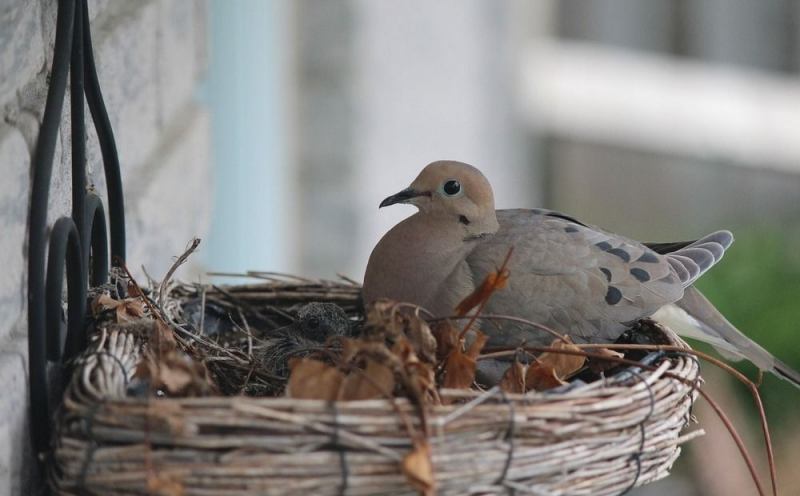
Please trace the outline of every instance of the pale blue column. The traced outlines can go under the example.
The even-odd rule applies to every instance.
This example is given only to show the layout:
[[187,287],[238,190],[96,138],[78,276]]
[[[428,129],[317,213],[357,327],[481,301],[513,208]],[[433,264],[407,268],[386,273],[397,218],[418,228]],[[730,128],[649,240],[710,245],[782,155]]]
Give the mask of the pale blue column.
[[274,0],[212,0],[209,11],[210,65],[206,84],[201,91],[201,98],[206,100],[212,115],[212,143],[215,179],[214,214],[211,236],[205,244],[204,259],[210,270],[242,272],[248,270],[290,270],[288,245],[291,241],[288,195],[289,175],[290,136],[288,95],[290,39],[289,26],[289,2]]

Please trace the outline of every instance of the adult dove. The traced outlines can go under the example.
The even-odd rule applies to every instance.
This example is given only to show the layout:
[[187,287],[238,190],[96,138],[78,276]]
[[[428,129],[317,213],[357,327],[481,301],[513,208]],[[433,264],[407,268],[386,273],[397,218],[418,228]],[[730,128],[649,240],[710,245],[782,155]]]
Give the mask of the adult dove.
[[[711,343],[728,358],[747,358],[762,370],[771,372],[800,388],[800,375],[736,329],[691,284],[720,259],[734,239],[729,231],[717,231],[693,242],[644,244],[586,224],[558,212],[541,209],[495,210],[492,188],[484,175],[473,166],[453,161],[437,161],[427,165],[409,187],[383,200],[379,207],[408,203],[418,208],[418,212],[396,225],[381,239],[371,254],[364,278],[363,297],[366,305],[382,297],[419,305],[438,317],[451,316],[458,303],[475,289],[489,273],[499,267],[511,247],[515,247],[509,262],[510,278],[506,287],[493,295],[484,309],[484,314],[512,316],[543,324],[579,343],[611,343],[642,318],[650,317],[667,325],[677,333]],[[497,320],[483,323],[482,330],[490,336],[488,346],[515,346],[522,342],[533,345],[548,345],[553,336],[511,321]]]

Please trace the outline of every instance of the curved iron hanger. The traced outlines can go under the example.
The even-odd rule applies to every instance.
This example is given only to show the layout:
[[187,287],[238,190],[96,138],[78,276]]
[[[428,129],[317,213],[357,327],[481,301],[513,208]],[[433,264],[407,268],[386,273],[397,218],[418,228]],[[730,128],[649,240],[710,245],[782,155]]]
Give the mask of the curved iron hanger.
[[[95,286],[107,282],[109,270],[109,233],[111,258],[125,260],[125,225],[123,192],[116,144],[101,92],[94,59],[89,22],[87,0],[59,0],[53,61],[44,115],[34,154],[29,220],[28,259],[28,351],[31,437],[37,454],[49,450],[53,422],[48,362],[60,363],[55,370],[55,380],[64,373],[64,365],[87,346],[87,292],[89,284]],[[68,74],[71,88],[70,95],[72,141],[72,216],[59,218],[50,229],[48,242],[47,209],[56,143],[62,113]],[[87,190],[86,176],[84,96],[91,112],[101,151],[107,185],[109,229],[106,228],[106,216],[101,197]],[[68,292],[67,329],[64,333],[62,298],[65,268]]]

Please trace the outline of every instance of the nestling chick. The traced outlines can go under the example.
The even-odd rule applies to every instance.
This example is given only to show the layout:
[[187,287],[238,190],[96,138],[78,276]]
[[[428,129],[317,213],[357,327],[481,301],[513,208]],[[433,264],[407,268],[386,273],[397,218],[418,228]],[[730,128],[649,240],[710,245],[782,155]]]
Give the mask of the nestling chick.
[[264,344],[256,349],[257,360],[263,370],[277,377],[288,377],[288,358],[305,356],[314,351],[322,349],[328,339],[334,337],[345,337],[351,335],[351,324],[345,312],[335,304],[314,302],[305,305],[297,313],[296,320],[293,324],[273,331]]

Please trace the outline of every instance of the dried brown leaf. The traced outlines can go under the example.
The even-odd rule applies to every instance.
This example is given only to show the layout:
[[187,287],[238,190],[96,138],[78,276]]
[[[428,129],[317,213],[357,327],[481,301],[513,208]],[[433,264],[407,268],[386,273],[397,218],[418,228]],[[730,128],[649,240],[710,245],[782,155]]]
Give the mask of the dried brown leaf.
[[429,326],[424,320],[417,316],[410,316],[406,334],[418,357],[422,360],[428,363],[436,363],[436,358],[437,342],[432,334]]
[[360,340],[343,337],[339,339],[342,347],[341,357],[344,362],[348,362],[352,361],[355,357],[362,349],[365,343]]
[[539,391],[547,390],[567,384],[566,382],[558,378],[552,365],[537,361],[530,365],[525,376],[525,381],[527,389],[533,389]]
[[151,353],[156,360],[171,353],[177,349],[177,343],[172,329],[162,321],[158,320],[154,320],[148,337],[148,343]]
[[116,308],[116,312],[117,322],[120,323],[126,322],[144,317],[144,304],[139,298],[129,298],[122,301]]
[[184,486],[178,474],[153,473],[151,472],[147,474],[147,484],[148,494],[151,494],[155,496],[183,496],[185,493]]
[[505,287],[511,272],[507,269],[509,261],[514,250],[513,245],[508,252],[500,267],[495,271],[488,273],[480,285],[457,305],[455,313],[459,316],[463,316],[470,312],[473,308],[480,307],[486,304],[493,294],[495,292]]
[[430,329],[433,336],[436,341],[436,347],[437,357],[440,361],[445,358],[453,348],[457,346],[458,340],[459,330],[454,326],[450,320],[442,320],[432,325]]
[[475,339],[472,343],[466,354],[473,360],[477,358],[489,338],[489,336],[479,331],[475,331]]
[[151,366],[152,362],[147,358],[143,358],[137,365],[134,373],[134,377],[143,381],[151,379],[153,374],[152,375]]
[[101,294],[94,299],[91,303],[92,314],[96,316],[103,311],[116,308],[123,303],[118,300],[112,299],[109,295]]
[[320,361],[311,359],[294,357],[288,361],[291,371],[286,392],[288,397],[304,399],[336,400],[344,377],[339,370]]
[[204,363],[196,361],[179,351],[173,351],[162,357],[160,361],[151,363],[150,373],[155,388],[163,390],[171,396],[194,397],[211,395],[217,392]]
[[365,368],[363,372],[353,371],[345,378],[338,393],[338,400],[346,401],[385,398],[387,395],[391,396],[394,389],[395,381],[394,372],[387,366],[371,359],[367,359]]
[[167,390],[174,395],[180,393],[192,383],[193,377],[188,367],[175,366],[173,364],[169,365],[163,365],[159,367],[159,382],[164,385]]
[[474,308],[480,306],[489,300],[494,292],[505,287],[509,276],[508,271],[494,271],[489,273],[480,285],[469,295],[460,302],[456,308],[456,315],[463,316],[470,312]]
[[446,360],[443,387],[462,389],[470,388],[475,379],[476,369],[476,361],[463,353],[459,347],[455,347],[449,354]]
[[435,484],[430,446],[427,442],[415,443],[414,450],[404,457],[401,466],[402,471],[412,488],[427,496],[435,494]]
[[131,280],[128,282],[127,291],[129,297],[139,297],[146,298],[146,296],[137,284]]
[[432,366],[420,361],[414,351],[412,346],[407,339],[401,339],[396,342],[392,348],[392,355],[399,359],[400,365],[397,370],[399,382],[408,391],[411,396],[415,398],[422,404],[439,399],[436,389],[435,374]]
[[620,359],[624,357],[624,354],[607,348],[599,348],[591,350],[593,353],[604,357],[613,358],[610,360],[604,360],[606,359],[592,357],[587,360],[587,365],[592,372],[598,374],[611,369],[619,365],[620,363],[612,359]]
[[508,393],[521,394],[526,392],[526,372],[525,367],[518,359],[515,355],[515,358],[504,374],[499,385],[502,391]]
[[[586,360],[584,356],[555,352],[543,352],[528,368],[526,376],[526,389],[546,390],[566,384],[565,380],[582,368]],[[565,340],[559,339],[554,340],[550,347],[559,350],[582,352],[582,350],[576,346],[566,336]]]
[[450,351],[445,362],[445,373],[443,387],[447,388],[466,389],[470,388],[474,381],[477,367],[476,358],[488,339],[488,335],[478,332],[475,340],[465,354],[462,350],[460,345]]
[[368,340],[382,340],[387,338],[394,339],[401,335],[407,323],[407,317],[396,309],[396,302],[389,300],[378,300],[368,307],[364,327],[365,331],[364,338]]
[[[538,357],[538,361],[552,366],[557,377],[561,379],[566,379],[582,368],[586,360],[585,356],[554,352],[544,352]],[[572,343],[567,335],[566,340],[557,339],[552,342],[550,347],[555,349],[581,353],[583,351]]]
[[408,339],[403,338],[396,341],[392,347],[391,352],[398,357],[403,367],[407,369],[421,363],[412,346]]

